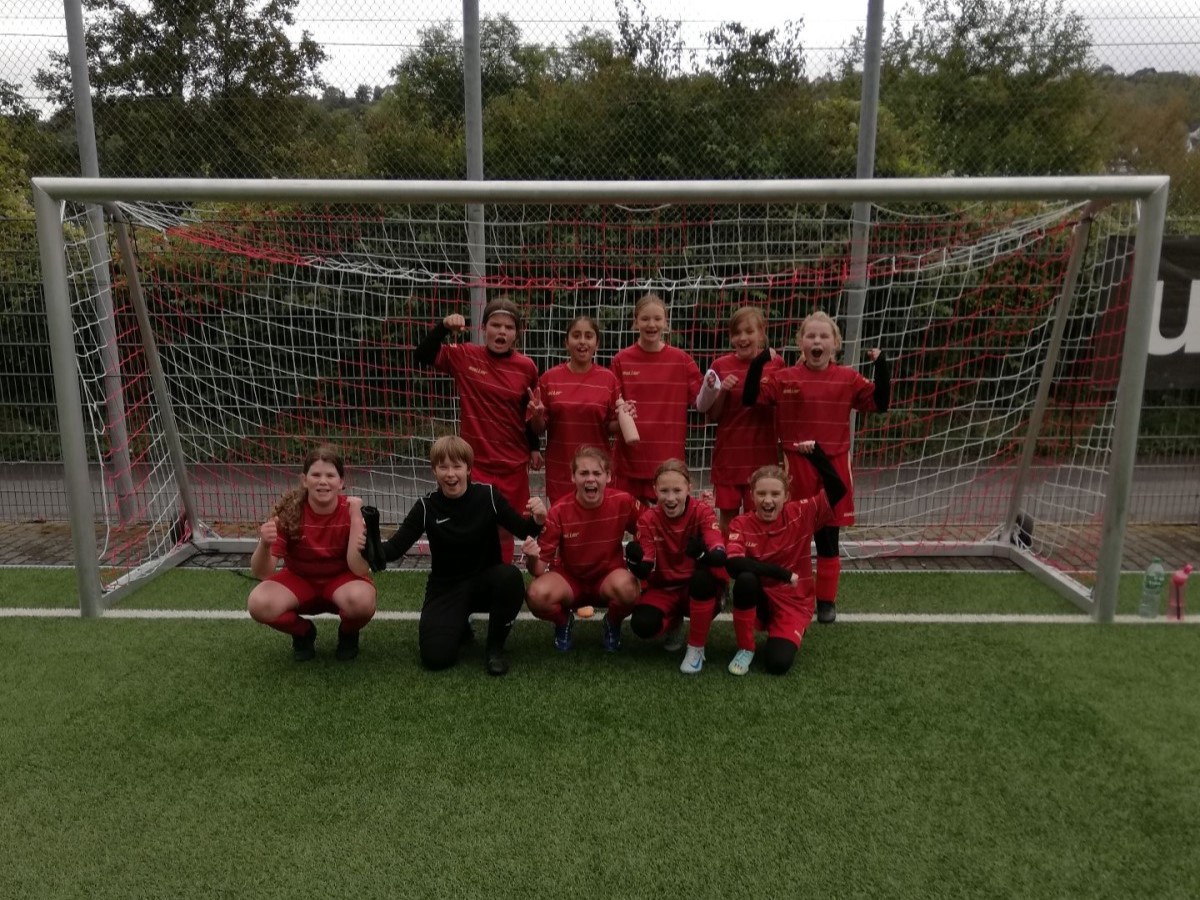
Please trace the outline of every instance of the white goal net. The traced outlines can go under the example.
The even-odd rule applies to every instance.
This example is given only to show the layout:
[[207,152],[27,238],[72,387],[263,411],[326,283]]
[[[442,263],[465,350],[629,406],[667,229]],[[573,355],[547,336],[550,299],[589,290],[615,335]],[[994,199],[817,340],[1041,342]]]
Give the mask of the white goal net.
[[[472,287],[509,295],[527,311],[522,348],[543,371],[565,359],[564,328],[580,312],[602,323],[599,364],[633,341],[632,304],[650,290],[667,300],[671,343],[691,353],[702,371],[729,349],[728,318],[737,307],[755,305],[767,315],[769,342],[795,365],[797,325],[814,308],[828,311],[855,340],[843,349],[843,361],[870,373],[864,351],[877,346],[892,360],[891,410],[857,418],[853,459],[858,524],[843,531],[844,552],[853,557],[950,553],[1018,556],[1086,602],[1097,577],[1111,492],[1123,360],[1129,353],[1134,251],[1142,204],[1125,196],[1099,207],[1064,190],[1062,200],[1045,200],[1046,190],[981,198],[962,182],[936,182],[938,190],[874,200],[865,242],[856,243],[849,199],[782,191],[778,198],[723,200],[614,193],[603,200],[555,198],[552,185],[518,198],[486,196],[482,275],[473,274],[466,204],[403,197],[348,201],[333,186],[262,200],[173,196],[167,181],[158,199],[130,199],[110,190],[108,254],[96,252],[80,202],[65,202],[59,222],[72,336],[102,591],[156,570],[185,548],[229,548],[231,539],[250,538],[280,493],[295,482],[305,449],[327,441],[342,449],[350,469],[347,490],[380,507],[385,524],[398,522],[417,497],[433,488],[426,457],[430,440],[457,428],[452,381],[413,362],[413,345],[449,312],[471,315]],[[714,429],[692,412],[687,460],[707,487]],[[127,249],[113,239],[114,222],[126,223]],[[138,318],[134,285],[139,285],[146,318]]]

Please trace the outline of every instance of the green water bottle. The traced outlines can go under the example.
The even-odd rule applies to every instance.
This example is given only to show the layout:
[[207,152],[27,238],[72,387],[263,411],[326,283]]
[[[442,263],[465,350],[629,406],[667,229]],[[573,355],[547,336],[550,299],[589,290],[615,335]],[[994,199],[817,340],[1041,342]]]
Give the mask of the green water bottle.
[[1144,573],[1141,600],[1139,607],[1139,615],[1144,618],[1149,619],[1157,618],[1160,608],[1163,589],[1166,579],[1166,572],[1159,557],[1154,557]]

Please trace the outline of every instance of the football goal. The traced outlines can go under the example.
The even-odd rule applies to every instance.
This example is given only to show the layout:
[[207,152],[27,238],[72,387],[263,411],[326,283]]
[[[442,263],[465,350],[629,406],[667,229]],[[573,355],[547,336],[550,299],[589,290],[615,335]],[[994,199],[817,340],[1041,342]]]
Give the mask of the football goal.
[[[275,499],[298,481],[300,460],[310,445],[333,442],[348,460],[347,490],[380,507],[386,528],[433,486],[426,460],[430,440],[457,428],[451,380],[414,364],[411,350],[447,313],[460,312],[476,325],[485,298],[507,293],[527,312],[521,349],[543,370],[565,360],[564,328],[579,313],[602,323],[599,363],[633,341],[632,307],[644,292],[659,293],[669,307],[670,342],[689,352],[703,370],[729,349],[727,322],[734,309],[751,304],[767,314],[769,343],[796,365],[796,326],[813,309],[830,312],[846,336],[841,362],[866,369],[867,350],[878,347],[892,360],[892,409],[857,418],[853,453],[858,524],[843,531],[843,554],[855,556],[1005,556],[1104,621],[1114,614],[1168,181],[1159,177],[1064,177],[1060,178],[687,182],[441,182],[35,179],[34,186],[81,611],[95,616],[141,580],[199,553],[249,551]],[[706,487],[714,428],[693,412],[687,459]]]

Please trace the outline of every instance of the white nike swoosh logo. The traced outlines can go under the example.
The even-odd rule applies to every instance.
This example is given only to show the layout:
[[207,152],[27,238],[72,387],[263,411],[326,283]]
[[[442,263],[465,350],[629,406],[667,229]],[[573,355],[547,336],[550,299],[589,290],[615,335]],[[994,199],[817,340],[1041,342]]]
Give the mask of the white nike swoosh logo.
[[449,521],[450,517],[440,519],[436,519],[436,524],[442,524]]

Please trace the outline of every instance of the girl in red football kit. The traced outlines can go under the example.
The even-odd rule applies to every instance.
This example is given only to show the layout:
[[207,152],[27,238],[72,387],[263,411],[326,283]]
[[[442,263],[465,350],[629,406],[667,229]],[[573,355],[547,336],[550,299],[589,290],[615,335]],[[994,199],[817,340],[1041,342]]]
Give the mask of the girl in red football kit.
[[[778,463],[778,439],[776,434],[774,411],[766,406],[745,407],[742,402],[745,378],[752,362],[766,346],[766,318],[758,308],[746,306],[735,311],[730,320],[729,331],[733,352],[717,358],[705,377],[706,385],[697,398],[697,408],[717,424],[711,476],[721,530],[728,534],[729,523],[740,511],[753,509],[748,487],[750,477],[758,468]],[[783,360],[776,356],[766,363],[764,372],[772,372],[783,367]]]
[[755,654],[755,627],[768,632],[764,655],[767,673],[779,675],[789,671],[814,612],[815,591],[811,568],[811,543],[814,533],[834,518],[834,508],[847,492],[844,484],[820,446],[810,441],[797,445],[798,466],[811,467],[823,484],[811,497],[788,501],[788,475],[778,466],[763,467],[753,474],[750,484],[754,502],[754,512],[738,515],[731,524],[727,545],[726,569],[733,578],[734,629],[738,650],[727,668],[732,675],[746,675]]
[[701,376],[697,364],[686,352],[664,343],[668,324],[665,302],[655,294],[647,294],[637,302],[634,312],[634,325],[639,334],[638,342],[615,355],[611,366],[620,386],[621,395],[635,418],[641,441],[629,446],[619,434],[614,449],[614,485],[647,504],[655,501],[654,474],[659,464],[667,458],[686,458],[687,411],[694,403],[701,386]]
[[616,376],[609,369],[593,364],[601,329],[591,316],[581,315],[571,321],[565,334],[569,359],[543,373],[529,406],[530,422],[536,434],[548,433],[545,455],[546,491],[550,505],[575,492],[571,469],[573,455],[580,446],[607,447],[612,433],[616,430],[616,414],[620,395]]
[[641,590],[638,581],[625,566],[622,551],[624,533],[635,533],[641,504],[625,492],[608,488],[610,463],[606,451],[596,447],[581,447],[575,452],[572,467],[576,492],[551,506],[539,538],[526,540],[523,546],[528,570],[535,576],[525,595],[532,615],[555,624],[554,646],[564,653],[572,648],[574,609],[584,605],[608,606],[614,603],[632,603]]
[[[467,342],[443,344],[445,337],[462,332],[467,325],[463,316],[452,313],[430,331],[414,351],[415,360],[451,375],[460,399],[460,433],[475,451],[474,474],[476,481],[493,485],[515,510],[524,509],[530,497],[528,469],[541,467],[540,439],[527,424],[526,408],[539,379],[535,363],[515,349],[521,330],[521,316],[515,303],[507,297],[497,297],[484,306],[484,347]],[[501,531],[502,560],[508,564],[514,558],[513,536]]]
[[610,603],[604,624],[604,649],[615,652],[621,643],[621,622],[629,616],[633,632],[642,639],[653,639],[666,634],[665,648],[673,652],[681,647],[684,615],[690,618],[686,653],[679,669],[685,674],[698,674],[702,669],[709,630],[717,609],[717,598],[726,585],[724,540],[711,505],[691,497],[691,473],[680,459],[668,459],[658,466],[654,481],[658,504],[642,513],[638,521],[636,537],[625,546],[625,557],[630,570],[647,584],[640,597],[631,602]]
[[867,354],[874,362],[873,384],[853,369],[833,362],[842,345],[840,329],[826,313],[818,311],[804,319],[797,338],[802,357],[797,365],[764,373],[769,357],[765,351],[756,358],[747,372],[742,404],[748,406],[763,404],[776,406],[776,426],[791,479],[791,497],[796,499],[813,495],[820,485],[810,466],[798,465],[798,444],[815,440],[822,445],[846,487],[845,498],[836,506],[834,518],[814,536],[817,550],[816,598],[818,622],[831,624],[836,618],[835,605],[840,574],[839,527],[854,524],[853,485],[849,461],[851,412],[886,412],[890,401],[890,377],[887,359],[875,348]]
[[[259,530],[260,539],[250,563],[251,574],[262,582],[251,591],[247,604],[251,618],[292,636],[295,661],[308,661],[315,656],[316,625],[306,617],[326,611],[340,616],[336,658],[349,661],[358,655],[360,630],[372,619],[376,609],[376,592],[361,552],[366,542],[361,498],[343,496],[344,462],[335,449],[323,445],[309,452],[304,459],[301,486],[282,497]],[[281,560],[284,568],[275,571]]]

